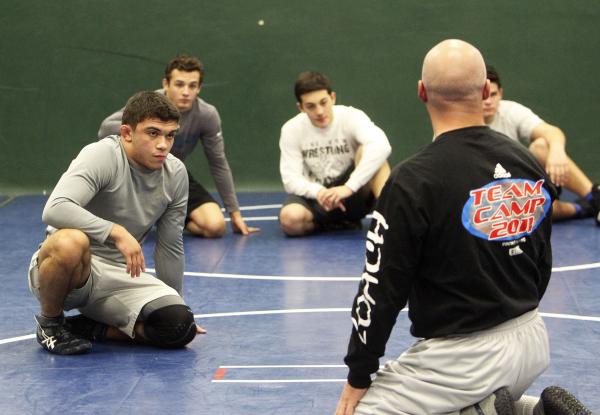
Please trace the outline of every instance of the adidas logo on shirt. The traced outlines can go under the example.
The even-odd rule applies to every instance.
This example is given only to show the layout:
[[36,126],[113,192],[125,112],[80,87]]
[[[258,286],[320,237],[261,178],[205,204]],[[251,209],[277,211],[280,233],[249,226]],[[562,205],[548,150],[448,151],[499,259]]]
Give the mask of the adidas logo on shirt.
[[505,178],[509,178],[511,177],[511,173],[507,172],[502,166],[500,163],[497,163],[495,168],[493,177],[496,179]]
[[523,253],[523,252],[519,245],[516,246],[516,247],[509,249],[509,255],[512,256],[519,255]]

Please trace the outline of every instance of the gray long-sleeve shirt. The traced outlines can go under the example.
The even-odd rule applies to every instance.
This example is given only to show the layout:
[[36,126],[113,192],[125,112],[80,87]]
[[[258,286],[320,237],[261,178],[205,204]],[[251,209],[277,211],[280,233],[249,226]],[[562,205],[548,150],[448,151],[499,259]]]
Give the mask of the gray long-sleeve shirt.
[[[179,122],[180,126],[171,153],[183,161],[191,154],[199,141],[201,141],[216,187],[228,212],[233,212],[239,210],[239,204],[236,196],[232,173],[225,154],[220,116],[216,108],[198,97],[189,111],[183,112]],[[112,134],[118,134],[122,118],[123,108],[108,117],[103,121],[98,132],[98,138],[100,139]],[[156,91],[165,94],[164,89]]]
[[158,170],[146,169],[129,161],[123,148],[119,136],[109,136],[97,142],[87,145],[71,163],[68,169],[61,177],[46,203],[43,213],[43,222],[55,228],[69,228],[82,230],[90,238],[92,254],[121,263],[125,262],[124,257],[108,237],[114,223],[124,227],[141,245],[155,224],[157,231],[154,259],[157,277],[181,293],[184,266],[183,231],[188,191],[188,177],[183,163],[172,155],[168,156],[162,168]]

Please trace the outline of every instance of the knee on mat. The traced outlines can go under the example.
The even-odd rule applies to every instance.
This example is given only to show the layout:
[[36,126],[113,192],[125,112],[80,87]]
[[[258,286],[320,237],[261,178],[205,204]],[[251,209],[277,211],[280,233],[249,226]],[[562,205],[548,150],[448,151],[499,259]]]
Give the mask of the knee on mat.
[[305,213],[300,210],[291,208],[284,207],[280,213],[279,219],[281,227],[285,234],[292,236],[302,235],[302,234],[306,233],[307,219]]
[[225,219],[216,203],[207,203],[195,209],[189,213],[186,229],[195,235],[207,238],[220,238],[226,233],[226,224]]
[[545,165],[548,156],[549,150],[548,142],[544,139],[537,139],[532,142],[529,146],[529,150],[542,165]]
[[209,238],[220,238],[225,234],[226,230],[226,225],[224,220],[213,219],[215,220],[208,221],[204,227],[204,237]]
[[144,321],[144,336],[154,345],[158,347],[171,349],[183,347],[193,340],[196,334],[196,326],[193,314],[191,310],[188,306],[180,304],[173,304],[155,310],[150,313]]

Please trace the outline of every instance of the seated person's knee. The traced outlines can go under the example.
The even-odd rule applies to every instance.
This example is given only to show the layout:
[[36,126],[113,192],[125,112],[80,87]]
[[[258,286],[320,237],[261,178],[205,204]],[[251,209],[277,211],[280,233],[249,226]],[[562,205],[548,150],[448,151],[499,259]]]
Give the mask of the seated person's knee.
[[530,151],[542,165],[545,165],[548,156],[549,150],[549,146],[547,142],[544,138],[540,138],[533,141],[529,146]]
[[150,312],[143,322],[143,327],[144,337],[154,345],[163,348],[179,348],[183,347],[193,340],[196,334],[196,326],[193,314],[191,310],[188,306],[181,304],[172,304],[157,309]]
[[89,248],[90,243],[89,239],[85,233],[79,230],[75,229],[61,229],[52,234],[52,241],[53,245],[62,250],[71,251],[83,251]]
[[73,268],[79,265],[87,254],[89,256],[89,251],[90,241],[86,234],[79,230],[73,229],[61,229],[52,234],[43,244],[41,250],[40,255],[42,259],[49,257],[58,262],[66,268]]
[[215,218],[208,221],[205,228],[205,232],[204,236],[210,238],[218,238],[224,235],[226,230],[226,226],[225,222],[223,218]]
[[306,210],[303,208],[297,208],[292,205],[288,205],[283,207],[280,213],[279,218],[280,223],[283,231],[288,235],[294,236],[303,234],[307,225],[308,219],[306,213],[302,210]]
[[189,219],[190,221],[187,226],[187,229],[193,233],[208,238],[218,238],[224,236],[226,229],[226,223],[218,205],[212,204],[203,205],[190,213]]

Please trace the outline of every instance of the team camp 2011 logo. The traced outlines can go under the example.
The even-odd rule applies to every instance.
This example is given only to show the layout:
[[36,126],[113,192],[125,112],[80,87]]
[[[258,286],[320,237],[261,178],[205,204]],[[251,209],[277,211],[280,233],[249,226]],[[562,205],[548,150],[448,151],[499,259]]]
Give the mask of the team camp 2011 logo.
[[463,226],[472,234],[480,238],[492,241],[510,241],[531,234],[546,216],[551,204],[551,199],[549,194],[543,186],[544,180],[535,181],[524,179],[514,179],[508,178],[493,181],[482,187],[470,191],[469,198],[463,207],[462,216]]

